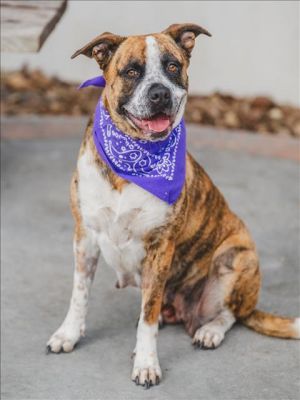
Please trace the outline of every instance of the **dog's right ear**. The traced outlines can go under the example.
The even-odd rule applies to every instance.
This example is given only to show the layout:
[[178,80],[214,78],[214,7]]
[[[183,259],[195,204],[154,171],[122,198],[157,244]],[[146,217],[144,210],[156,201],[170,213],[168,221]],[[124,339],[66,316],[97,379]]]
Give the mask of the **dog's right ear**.
[[109,63],[113,55],[119,46],[126,38],[113,34],[109,32],[105,32],[95,38],[85,46],[75,52],[71,57],[71,59],[76,57],[81,54],[82,54],[90,58],[95,58],[101,69],[104,70]]
[[165,30],[162,33],[166,34],[172,37],[179,47],[181,47],[189,59],[195,44],[196,37],[200,34],[204,34],[208,36],[212,36],[207,30],[198,25],[190,23],[186,23],[184,24],[174,24],[170,26]]

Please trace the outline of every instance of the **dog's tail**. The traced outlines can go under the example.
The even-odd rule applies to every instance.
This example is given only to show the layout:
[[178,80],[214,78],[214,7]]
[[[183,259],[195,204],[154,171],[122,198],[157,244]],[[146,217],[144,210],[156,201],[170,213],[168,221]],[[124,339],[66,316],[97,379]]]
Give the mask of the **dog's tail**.
[[268,336],[272,336],[281,338],[296,339],[300,339],[300,318],[289,318],[277,316],[258,310],[254,310],[249,316],[240,320],[241,323],[257,332]]

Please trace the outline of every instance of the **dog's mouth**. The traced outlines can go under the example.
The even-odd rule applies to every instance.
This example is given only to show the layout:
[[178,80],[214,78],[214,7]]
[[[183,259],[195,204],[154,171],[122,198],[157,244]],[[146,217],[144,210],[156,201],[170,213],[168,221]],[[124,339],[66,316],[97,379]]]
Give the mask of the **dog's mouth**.
[[131,114],[132,113],[127,112],[128,117],[135,126],[142,130],[144,134],[161,134],[169,132],[170,129],[173,123],[173,118],[167,114],[161,113],[156,114],[149,118],[138,118]]

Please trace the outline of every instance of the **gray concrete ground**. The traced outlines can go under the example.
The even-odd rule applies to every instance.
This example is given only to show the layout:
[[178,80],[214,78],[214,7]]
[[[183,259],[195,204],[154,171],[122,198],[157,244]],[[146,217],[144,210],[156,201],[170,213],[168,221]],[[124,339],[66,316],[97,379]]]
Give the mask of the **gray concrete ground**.
[[[222,400],[299,399],[299,342],[264,337],[241,326],[236,326],[230,331],[221,347],[213,351],[194,350],[188,337],[181,326],[168,326],[159,332],[159,354],[164,377],[160,385],[148,391],[134,385],[130,380],[131,364],[130,356],[135,344],[135,323],[140,307],[140,294],[134,289],[115,290],[115,275],[102,261],[97,273],[90,302],[87,334],[72,354],[45,355],[45,342],[62,321],[67,310],[72,286],[72,233],[73,225],[68,206],[68,187],[80,142],[78,138],[43,139],[4,141],[2,147],[2,374],[2,399],[99,399],[103,400],[166,399],[218,399]],[[288,315],[299,315],[299,195],[299,166],[293,161],[259,156],[198,143],[191,150],[223,192],[234,210],[246,221],[257,243],[263,275],[263,284],[259,306],[265,310]],[[194,134],[201,138],[201,129]]]

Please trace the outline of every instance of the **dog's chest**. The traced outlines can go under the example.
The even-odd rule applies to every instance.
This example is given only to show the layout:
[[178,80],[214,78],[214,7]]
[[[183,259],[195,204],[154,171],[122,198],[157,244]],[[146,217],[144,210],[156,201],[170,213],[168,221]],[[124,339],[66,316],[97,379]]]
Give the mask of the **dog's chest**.
[[115,269],[118,277],[118,286],[123,287],[130,285],[139,286],[140,281],[141,263],[145,256],[145,248],[144,237],[151,230],[164,224],[166,220],[169,208],[168,204],[155,197],[151,194],[134,184],[130,183],[124,186],[121,192],[113,189],[111,185],[102,175],[98,166],[94,163],[91,151],[87,150],[78,160],[79,189],[79,201],[84,225],[93,231],[102,254],[106,262]]

